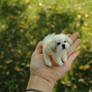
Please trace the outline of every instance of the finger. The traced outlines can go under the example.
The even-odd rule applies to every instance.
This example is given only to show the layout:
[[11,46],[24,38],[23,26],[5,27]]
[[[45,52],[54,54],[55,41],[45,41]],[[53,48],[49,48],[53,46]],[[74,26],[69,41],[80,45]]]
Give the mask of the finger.
[[70,37],[72,40],[73,41],[76,39],[79,34],[80,33],[77,32],[73,33]]
[[37,45],[35,51],[36,53],[41,54],[42,50],[42,41],[40,41]]
[[62,72],[62,69],[66,71],[67,69],[68,71],[68,68],[72,63],[77,56],[79,55],[80,51],[76,51],[78,52],[73,53],[64,64],[60,67],[54,67],[56,70],[57,71],[61,72],[60,71]]
[[69,58],[67,62],[65,62],[65,66],[67,67],[71,67],[70,66],[76,57],[79,55],[80,51],[76,51],[78,52],[73,53]]
[[81,40],[79,39],[77,39],[72,45],[69,50],[68,52],[68,56],[69,56],[74,52],[75,48],[79,45]]
[[[56,72],[57,74],[57,75],[61,77],[62,76],[63,77],[66,72],[70,70],[69,69],[71,65],[75,58],[79,55],[79,51],[74,53],[69,57],[69,58],[67,62],[66,62],[60,67],[54,67],[55,74]],[[62,72],[62,70],[63,70],[63,71]]]
[[54,60],[50,54],[49,57],[53,65],[55,66],[56,64]]

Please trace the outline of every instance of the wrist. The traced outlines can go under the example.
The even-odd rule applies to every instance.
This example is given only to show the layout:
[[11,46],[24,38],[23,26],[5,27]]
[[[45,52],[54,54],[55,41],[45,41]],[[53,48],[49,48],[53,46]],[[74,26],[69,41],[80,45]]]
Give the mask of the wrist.
[[42,78],[39,76],[35,75],[31,75],[28,83],[27,89],[35,89],[39,90],[43,92],[52,92],[54,85],[52,84],[48,81],[43,78]]

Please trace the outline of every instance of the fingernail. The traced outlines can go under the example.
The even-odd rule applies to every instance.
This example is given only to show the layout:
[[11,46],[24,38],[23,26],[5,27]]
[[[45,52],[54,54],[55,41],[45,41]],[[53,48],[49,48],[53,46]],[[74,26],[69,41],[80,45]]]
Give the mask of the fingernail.
[[77,41],[80,42],[82,40],[78,39]]

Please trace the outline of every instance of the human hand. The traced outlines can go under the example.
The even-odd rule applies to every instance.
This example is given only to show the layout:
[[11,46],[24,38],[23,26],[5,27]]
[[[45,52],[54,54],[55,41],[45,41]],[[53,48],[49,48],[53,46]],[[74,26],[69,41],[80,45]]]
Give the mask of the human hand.
[[[37,76],[42,79],[46,81],[48,81],[48,83],[46,84],[50,85],[50,88],[54,88],[53,87],[58,79],[62,78],[64,74],[68,71],[72,63],[77,56],[78,56],[79,52],[80,51],[74,52],[74,49],[79,45],[80,41],[80,39],[77,39],[75,38],[77,38],[78,34],[78,32],[75,33],[71,35],[68,36],[72,39],[73,42],[74,40],[74,42],[70,48],[67,54],[68,58],[67,62],[66,62],[61,66],[60,67],[55,65],[51,67],[47,67],[45,64],[45,63],[42,53],[42,42],[39,42],[35,50],[32,55],[31,59],[31,63],[30,68],[31,76]],[[54,62],[54,61],[50,56],[51,61]],[[77,40],[75,42],[75,39]]]

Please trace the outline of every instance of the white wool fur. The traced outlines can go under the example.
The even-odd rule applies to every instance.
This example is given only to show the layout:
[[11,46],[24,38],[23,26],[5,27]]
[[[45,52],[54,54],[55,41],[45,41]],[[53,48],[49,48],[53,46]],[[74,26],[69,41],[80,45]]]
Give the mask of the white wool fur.
[[45,62],[46,65],[50,67],[51,65],[52,67],[52,62],[50,60],[49,55],[51,55],[54,60],[56,64],[60,66],[64,64],[63,63],[67,61],[67,51],[71,45],[72,43],[72,41],[67,35],[63,34],[58,34],[52,33],[54,34],[50,34],[46,36],[43,40],[43,55]]

